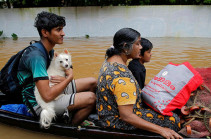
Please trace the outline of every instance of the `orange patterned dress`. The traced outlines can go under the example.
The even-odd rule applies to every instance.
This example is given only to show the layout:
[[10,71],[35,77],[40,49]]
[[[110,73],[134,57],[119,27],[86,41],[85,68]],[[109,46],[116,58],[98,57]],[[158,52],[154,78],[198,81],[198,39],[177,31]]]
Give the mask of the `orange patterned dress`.
[[109,128],[113,128],[127,130],[133,130],[137,128],[121,120],[118,109],[118,105],[126,105],[133,104],[133,112],[141,118],[153,123],[164,127],[168,127],[176,131],[178,131],[180,127],[179,122],[180,121],[179,117],[175,114],[171,117],[162,115],[149,108],[149,107],[142,103],[141,92],[138,84],[134,77],[128,68],[124,65],[117,63],[110,63],[105,61],[100,71],[98,80],[97,93],[97,101],[96,105],[98,113],[99,118],[99,122],[102,127]]

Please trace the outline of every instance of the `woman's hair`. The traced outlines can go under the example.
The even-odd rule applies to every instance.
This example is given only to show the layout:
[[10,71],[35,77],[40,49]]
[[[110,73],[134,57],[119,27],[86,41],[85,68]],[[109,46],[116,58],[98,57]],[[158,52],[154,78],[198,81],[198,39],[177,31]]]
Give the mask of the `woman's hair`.
[[142,46],[141,53],[140,51],[141,56],[144,56],[144,52],[147,51],[148,51],[148,50],[153,48],[153,44],[147,39],[145,38],[141,38],[141,42],[140,40]]
[[130,51],[132,50],[132,46],[135,41],[140,37],[140,33],[137,31],[131,28],[123,28],[121,29],[115,33],[114,37],[113,38],[113,46],[108,49],[107,49],[106,53],[106,57],[108,57],[108,58],[113,56],[114,55],[120,55],[123,51],[124,50]]
[[65,17],[57,15],[56,14],[43,11],[44,12],[39,13],[35,19],[35,21],[34,25],[37,29],[40,36],[41,38],[42,36],[41,30],[43,29],[45,29],[50,32],[51,32],[52,29],[56,27],[63,26],[63,28],[66,24],[65,19]]

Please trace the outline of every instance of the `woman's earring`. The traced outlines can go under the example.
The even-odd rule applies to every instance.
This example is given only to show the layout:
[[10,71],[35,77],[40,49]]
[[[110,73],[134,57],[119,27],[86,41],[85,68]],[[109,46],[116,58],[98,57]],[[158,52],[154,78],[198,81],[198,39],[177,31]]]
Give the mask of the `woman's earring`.
[[124,53],[127,55],[129,55],[129,52],[127,51]]

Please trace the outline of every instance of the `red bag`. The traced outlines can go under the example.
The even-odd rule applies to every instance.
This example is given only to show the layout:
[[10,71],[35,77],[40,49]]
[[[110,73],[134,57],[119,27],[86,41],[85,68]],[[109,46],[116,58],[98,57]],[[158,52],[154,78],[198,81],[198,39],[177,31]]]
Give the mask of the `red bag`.
[[176,64],[170,63],[163,69],[150,81],[148,85],[143,88],[142,93],[143,98],[145,103],[155,110],[159,112],[164,115],[172,116],[173,115],[172,111],[176,109],[181,109],[187,102],[190,97],[191,92],[197,89],[197,87],[203,83],[203,81],[201,75],[191,66],[189,62],[185,62],[181,64]]

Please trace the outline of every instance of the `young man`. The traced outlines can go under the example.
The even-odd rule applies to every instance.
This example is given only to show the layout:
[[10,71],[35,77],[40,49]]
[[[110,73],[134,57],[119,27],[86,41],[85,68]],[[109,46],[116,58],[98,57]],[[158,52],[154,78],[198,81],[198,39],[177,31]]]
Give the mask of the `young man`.
[[49,87],[49,80],[47,72],[47,65],[53,57],[52,54],[53,49],[56,44],[63,44],[63,38],[65,35],[63,28],[66,24],[65,22],[65,18],[52,13],[45,12],[41,12],[36,17],[34,26],[36,27],[39,33],[40,37],[40,43],[49,57],[47,61],[46,60],[41,52],[35,47],[31,47],[26,50],[21,58],[18,70],[18,78],[21,83],[25,83],[27,78],[32,78],[31,82],[27,82],[22,91],[23,100],[26,104],[28,99],[30,104],[31,104],[37,115],[39,115],[41,111],[41,107],[37,103],[34,94],[34,90],[35,84],[41,96],[45,102],[49,102],[53,100],[64,91],[72,91],[72,94],[66,94],[55,101],[55,110],[57,115],[62,115],[68,107],[69,112],[74,111],[74,114],[72,118],[72,124],[76,125],[81,123],[91,112],[95,106],[96,97],[94,93],[97,82],[95,78],[90,77],[86,78],[73,80],[73,69],[66,70],[66,79],[58,76],[51,77],[51,81],[58,84],[54,85],[53,87]]
[[151,49],[152,51],[153,46],[151,42],[147,39],[143,38],[141,38],[141,43],[142,47],[140,55],[140,58],[138,59],[134,59],[129,63],[128,67],[133,74],[133,75],[136,79],[141,89],[143,89],[145,85],[146,70],[144,64],[146,62],[150,62],[150,61],[152,54]]

